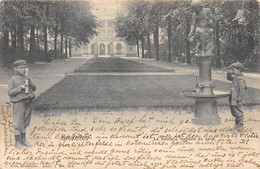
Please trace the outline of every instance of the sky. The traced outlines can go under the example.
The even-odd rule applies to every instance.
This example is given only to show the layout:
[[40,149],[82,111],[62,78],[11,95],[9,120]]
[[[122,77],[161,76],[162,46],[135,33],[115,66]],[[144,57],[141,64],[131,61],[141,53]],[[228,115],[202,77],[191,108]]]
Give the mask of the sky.
[[91,1],[93,11],[92,11],[94,15],[101,19],[112,18],[112,19],[116,17],[117,13],[118,10],[119,12],[122,7],[122,2],[124,2],[124,0],[123,1],[115,0],[90,0],[90,3]]

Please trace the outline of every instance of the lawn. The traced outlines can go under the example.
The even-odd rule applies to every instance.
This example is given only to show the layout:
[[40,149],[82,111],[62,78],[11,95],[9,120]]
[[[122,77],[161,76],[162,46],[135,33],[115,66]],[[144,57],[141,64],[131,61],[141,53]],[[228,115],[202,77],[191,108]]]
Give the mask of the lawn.
[[122,59],[117,57],[107,57],[109,58],[101,57],[94,57],[79,68],[74,71],[75,73],[84,72],[173,72],[173,70],[161,68],[160,67],[152,66],[141,63],[136,62],[129,60]]
[[[95,109],[112,108],[110,109],[119,108],[135,108],[144,107],[148,108],[171,107],[193,106],[195,102],[191,99],[180,95],[181,91],[192,89],[195,88],[197,77],[193,75],[137,75],[133,76],[129,75],[70,75],[38,97],[34,102],[36,110],[63,109]],[[249,88],[248,89],[247,95],[244,100],[244,104],[251,105],[255,105],[259,103],[260,90]],[[219,81],[213,81],[217,86],[216,90],[228,91],[230,85],[231,84]],[[223,98],[218,101],[218,105],[228,105],[228,98]]]

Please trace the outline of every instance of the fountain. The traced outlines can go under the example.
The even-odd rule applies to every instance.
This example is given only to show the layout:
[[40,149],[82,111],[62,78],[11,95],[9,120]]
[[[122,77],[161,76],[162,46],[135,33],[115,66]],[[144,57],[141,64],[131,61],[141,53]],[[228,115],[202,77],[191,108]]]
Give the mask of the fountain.
[[209,8],[205,8],[201,5],[195,4],[193,7],[195,11],[192,18],[192,24],[190,33],[188,36],[188,41],[193,41],[194,37],[199,39],[197,44],[195,57],[199,58],[199,77],[197,85],[195,90],[189,91],[185,91],[181,93],[183,96],[190,97],[195,99],[195,109],[194,118],[192,119],[192,123],[198,125],[216,125],[221,123],[221,119],[218,114],[217,105],[217,99],[229,96],[230,94],[229,92],[213,91],[214,85],[211,78],[211,60],[214,55],[213,50],[214,52],[214,23],[211,17],[211,12]]

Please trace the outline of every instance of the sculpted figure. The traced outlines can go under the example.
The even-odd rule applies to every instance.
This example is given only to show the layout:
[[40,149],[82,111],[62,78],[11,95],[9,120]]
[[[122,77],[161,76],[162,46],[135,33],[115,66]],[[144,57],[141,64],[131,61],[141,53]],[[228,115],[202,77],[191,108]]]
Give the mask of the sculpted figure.
[[200,4],[196,3],[198,4],[194,4],[193,7],[194,12],[192,18],[192,23],[190,32],[188,36],[188,40],[192,42],[196,36],[199,40],[198,44],[197,42],[196,52],[197,56],[211,56],[215,53],[213,53],[214,47],[214,36],[213,21],[210,9],[209,8],[205,8]]

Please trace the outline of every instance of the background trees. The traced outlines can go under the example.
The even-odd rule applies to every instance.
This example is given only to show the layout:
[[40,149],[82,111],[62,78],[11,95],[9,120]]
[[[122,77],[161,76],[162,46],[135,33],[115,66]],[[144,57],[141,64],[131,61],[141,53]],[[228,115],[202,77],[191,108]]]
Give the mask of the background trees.
[[38,1],[34,0],[28,1],[10,1],[4,0],[0,2],[0,32],[1,30],[0,38],[2,39],[1,48],[2,53],[1,61],[2,65],[8,66],[17,58],[21,58],[25,59],[29,62],[40,61],[38,60],[49,61],[58,58],[64,58],[69,56],[72,46],[78,46],[84,43],[88,43],[90,38],[92,38],[96,33],[97,22],[94,16],[90,11],[90,6],[87,2],[71,1],[66,2],[64,1]]
[[[40,60],[51,61],[52,59],[69,57],[73,46],[77,46],[83,43],[88,43],[90,39],[96,34],[95,30],[97,23],[94,16],[90,11],[90,5],[85,1],[38,1],[34,0],[28,1],[14,1],[2,0],[0,3],[0,35],[1,63],[5,65],[11,64],[15,58],[19,57],[31,62]],[[160,1],[127,1],[125,5],[126,12],[117,17],[115,22],[117,35],[132,44],[137,44],[137,47],[142,46],[141,56],[158,60],[186,62],[188,64],[196,63],[194,56],[195,43],[191,43],[187,40],[187,36],[190,30],[192,7],[189,1],[173,1],[162,0]],[[259,0],[238,1],[217,0],[215,1],[204,1],[203,6],[211,9],[215,22],[215,50],[216,56],[213,60],[213,64],[217,67],[225,66],[236,60],[244,63],[249,70],[255,71],[260,62],[259,55]]]
[[[119,37],[121,37],[130,42],[136,41],[136,45],[143,41],[142,45],[146,52],[146,54],[142,54],[142,57],[146,56],[158,60],[170,61],[175,60],[189,64],[196,63],[196,58],[193,57],[194,53],[195,43],[191,43],[187,40],[187,36],[190,30],[192,11],[191,1],[140,1],[136,2],[128,2],[126,6],[127,12],[122,16],[118,16],[116,22],[116,31]],[[205,7],[210,8],[212,12],[212,16],[215,21],[215,57],[213,60],[213,66],[220,67],[228,65],[237,60],[245,64],[248,70],[255,71],[259,62],[259,3],[257,0],[237,1],[218,0],[219,1],[205,1],[201,4]]]

